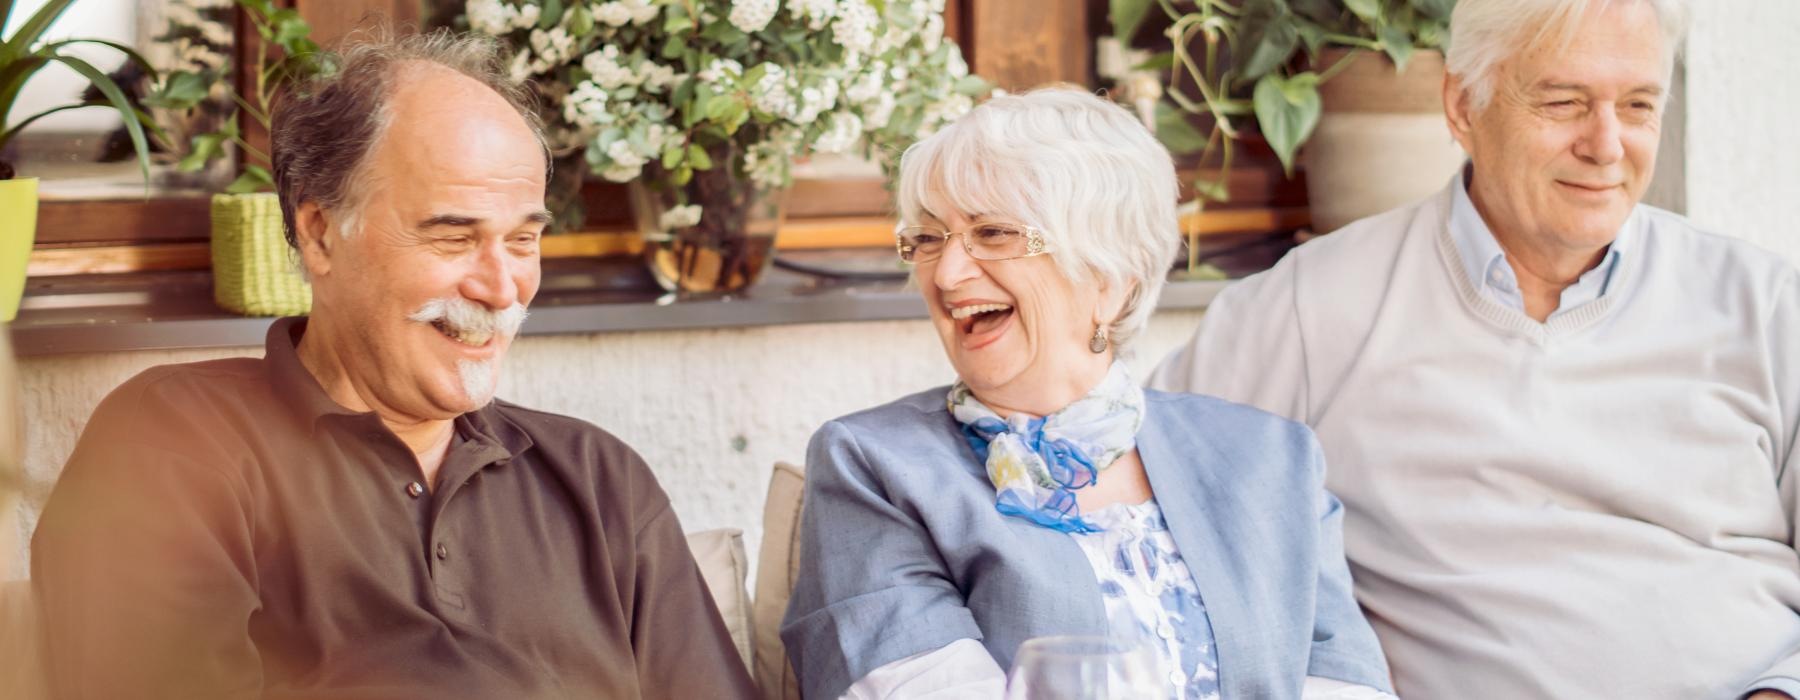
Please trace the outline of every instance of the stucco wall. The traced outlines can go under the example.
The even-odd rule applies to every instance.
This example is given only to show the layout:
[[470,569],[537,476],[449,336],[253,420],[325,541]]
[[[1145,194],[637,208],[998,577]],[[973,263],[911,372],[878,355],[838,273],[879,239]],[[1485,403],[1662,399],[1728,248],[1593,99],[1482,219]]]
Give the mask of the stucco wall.
[[1756,242],[1800,264],[1800,132],[1794,116],[1800,113],[1800,79],[1794,74],[1800,63],[1800,0],[1704,0],[1692,2],[1693,18],[1686,54],[1686,109],[1687,119],[1685,157],[1687,214],[1703,227]]
[[[810,433],[826,420],[952,380],[953,375],[929,324],[921,320],[712,330],[531,337],[520,339],[510,354],[499,395],[520,404],[582,418],[605,428],[635,447],[656,471],[686,529],[742,527],[753,559],[760,539],[760,515],[770,467],[776,460],[801,461]],[[261,353],[261,347],[220,350],[139,352],[23,359],[19,365],[26,427],[27,499],[17,514],[21,532],[28,532],[89,415],[105,394],[135,373],[155,365]],[[1140,376],[1195,330],[1200,312],[1164,312],[1153,319],[1133,363]],[[25,576],[22,560],[0,578]]]

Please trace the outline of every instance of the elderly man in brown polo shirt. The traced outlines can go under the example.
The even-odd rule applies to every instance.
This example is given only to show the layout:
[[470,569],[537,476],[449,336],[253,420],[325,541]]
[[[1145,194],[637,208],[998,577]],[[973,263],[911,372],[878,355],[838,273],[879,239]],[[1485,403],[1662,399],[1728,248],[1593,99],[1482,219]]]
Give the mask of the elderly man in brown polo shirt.
[[666,496],[643,461],[618,439],[587,423],[492,400],[499,365],[539,284],[547,158],[542,132],[490,46],[471,39],[437,35],[366,43],[346,49],[334,74],[307,86],[277,114],[273,133],[276,178],[288,232],[315,287],[311,318],[279,320],[268,333],[265,356],[152,368],[112,392],[91,419],[43,515],[33,548],[34,584],[46,617],[52,684],[61,698],[751,698],[752,687],[709,597]]

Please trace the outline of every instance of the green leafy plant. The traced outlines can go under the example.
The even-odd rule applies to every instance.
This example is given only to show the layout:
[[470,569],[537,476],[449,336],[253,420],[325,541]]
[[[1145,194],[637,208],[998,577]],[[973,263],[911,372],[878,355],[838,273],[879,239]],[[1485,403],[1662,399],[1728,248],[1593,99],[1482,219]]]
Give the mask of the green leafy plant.
[[[270,156],[243,137],[239,116],[246,116],[262,126],[266,134],[270,128],[273,99],[290,83],[314,75],[323,68],[317,44],[309,38],[310,28],[295,9],[275,7],[274,0],[236,0],[259,35],[254,62],[245,68],[255,70],[251,83],[243,89],[229,91],[237,109],[218,131],[193,135],[189,152],[176,166],[182,172],[198,171],[215,159],[229,156],[232,146],[242,150],[248,160],[241,175],[225,189],[232,195],[273,189]],[[230,78],[224,71],[175,71],[144,101],[149,106],[179,112],[195,109],[205,101],[214,83]]]
[[[145,134],[145,127],[155,128],[148,118],[135,106],[112,78],[86,60],[65,52],[67,48],[83,44],[100,45],[122,52],[128,60],[139,65],[146,74],[154,76],[156,72],[143,57],[130,47],[114,42],[98,39],[65,39],[46,41],[43,36],[75,0],[50,0],[29,18],[9,37],[0,37],[0,150],[31,124],[49,115],[69,110],[91,107],[102,107],[116,110],[124,117],[124,124],[136,153],[146,184],[149,178],[150,153]],[[88,80],[101,94],[101,98],[52,107],[14,122],[11,113],[26,83],[41,70],[52,64],[62,64]],[[10,20],[15,0],[0,0],[0,29]],[[12,178],[13,168],[9,163],[0,162],[0,179]]]
[[[1299,150],[1318,122],[1323,108],[1318,86],[1349,64],[1347,60],[1320,67],[1321,52],[1332,47],[1380,51],[1402,69],[1417,50],[1442,47],[1455,0],[1110,0],[1110,16],[1117,38],[1128,41],[1157,9],[1172,23],[1164,33],[1174,47],[1139,67],[1168,71],[1167,103],[1158,106],[1158,134],[1175,153],[1219,154],[1224,172],[1230,170],[1234,145],[1253,121],[1290,176]],[[1200,195],[1215,201],[1227,199],[1225,178],[1195,183]],[[1214,127],[1205,135],[1188,123],[1187,115],[1208,115]]]

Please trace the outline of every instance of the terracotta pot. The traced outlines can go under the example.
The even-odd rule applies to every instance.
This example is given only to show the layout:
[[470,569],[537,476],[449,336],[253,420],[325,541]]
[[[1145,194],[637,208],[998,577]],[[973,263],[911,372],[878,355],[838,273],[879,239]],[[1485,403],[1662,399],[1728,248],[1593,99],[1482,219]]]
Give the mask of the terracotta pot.
[[1441,52],[1420,50],[1411,57],[1404,72],[1398,72],[1385,54],[1367,51],[1329,50],[1320,55],[1319,69],[1324,70],[1342,60],[1353,62],[1320,86],[1324,112],[1302,155],[1306,174],[1314,231],[1324,234],[1359,219],[1414,202],[1441,190],[1467,159],[1452,137],[1445,120],[1440,96],[1445,64]]

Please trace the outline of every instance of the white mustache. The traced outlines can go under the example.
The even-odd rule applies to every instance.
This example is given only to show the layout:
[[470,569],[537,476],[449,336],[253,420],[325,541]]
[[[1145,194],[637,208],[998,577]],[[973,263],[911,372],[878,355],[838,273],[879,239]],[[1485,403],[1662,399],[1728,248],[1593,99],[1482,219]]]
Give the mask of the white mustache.
[[457,296],[431,299],[409,316],[409,320],[427,324],[442,322],[451,332],[464,336],[481,337],[492,335],[510,338],[516,335],[528,315],[526,308],[517,302],[505,309],[494,311],[479,303]]

